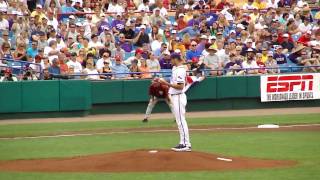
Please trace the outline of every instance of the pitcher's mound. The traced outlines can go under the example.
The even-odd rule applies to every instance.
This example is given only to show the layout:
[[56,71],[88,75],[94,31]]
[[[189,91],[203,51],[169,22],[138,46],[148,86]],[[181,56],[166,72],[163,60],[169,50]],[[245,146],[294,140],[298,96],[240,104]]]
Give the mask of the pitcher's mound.
[[175,152],[168,150],[159,150],[155,151],[145,150],[137,150],[133,151],[119,152],[113,153],[67,158],[46,159],[24,160],[4,161],[0,161],[0,170],[4,171],[22,171],[45,172],[147,172],[180,171],[204,171],[227,170],[241,169],[262,168],[282,167],[294,165],[296,163],[292,161],[267,160],[248,158],[227,157],[218,155],[200,152]]

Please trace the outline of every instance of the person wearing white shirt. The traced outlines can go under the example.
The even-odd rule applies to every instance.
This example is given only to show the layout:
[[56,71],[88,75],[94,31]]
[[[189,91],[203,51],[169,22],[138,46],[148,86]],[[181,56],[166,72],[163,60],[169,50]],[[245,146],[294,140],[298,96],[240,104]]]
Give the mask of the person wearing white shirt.
[[139,5],[137,11],[138,9],[138,12],[144,11],[145,12],[149,12],[150,11],[149,8],[149,0],[144,0],[142,1],[144,2]]
[[82,71],[89,76],[86,77],[86,79],[91,80],[100,80],[100,75],[97,75],[100,73],[96,70],[98,69],[95,69],[93,61],[88,61],[86,64],[86,68]]
[[0,30],[8,30],[9,28],[9,23],[7,19],[3,18],[3,12],[0,12]]
[[269,0],[267,4],[267,8],[272,8],[277,9],[278,8],[278,4],[279,0]]
[[72,53],[71,55],[71,59],[66,63],[69,68],[70,68],[71,65],[74,69],[74,72],[72,73],[77,74],[83,73],[82,72],[82,66],[76,59],[77,54],[76,53]]
[[171,78],[170,83],[165,80],[162,78],[159,79],[160,82],[168,86],[169,86],[169,92],[170,98],[172,101],[174,114],[179,131],[180,136],[180,140],[179,144],[175,147],[172,148],[172,150],[178,152],[182,152],[191,151],[191,144],[189,136],[189,131],[187,123],[185,116],[186,110],[185,108],[187,104],[187,98],[185,93],[186,89],[186,82],[187,74],[185,66],[183,65],[183,61],[180,55],[174,55],[171,57],[171,61],[174,66],[172,70],[172,74]]
[[103,53],[102,58],[99,59],[96,63],[96,68],[98,71],[102,70],[102,69],[104,66],[104,62],[109,62],[110,66],[112,66],[112,64],[110,58],[110,52],[107,51]]
[[299,28],[300,32],[305,33],[308,31],[311,31],[312,30],[312,26],[309,22],[309,19],[305,18],[303,23],[300,24],[298,28]]
[[114,14],[118,13],[122,13],[124,12],[124,8],[118,4],[117,5],[116,1],[112,1],[109,5],[107,11],[107,12],[112,13],[116,13]]
[[[242,64],[242,68],[247,69],[245,70],[247,74],[258,74],[258,69],[255,68],[259,68],[259,67],[256,62],[254,56],[255,58],[255,56],[254,52],[252,48],[249,48],[247,51],[247,56],[246,61],[243,61]],[[253,68],[255,69],[252,69]]]
[[101,40],[100,42],[97,34],[93,34],[91,37],[92,40],[89,42],[89,48],[93,48],[91,47],[98,49],[103,48],[104,47],[102,43],[101,44]]

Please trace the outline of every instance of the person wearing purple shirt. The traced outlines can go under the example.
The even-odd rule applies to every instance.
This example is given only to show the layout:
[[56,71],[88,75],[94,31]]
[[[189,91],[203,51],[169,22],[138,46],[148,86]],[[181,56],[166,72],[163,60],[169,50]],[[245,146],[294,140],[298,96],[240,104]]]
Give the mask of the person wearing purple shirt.
[[273,60],[274,58],[277,62],[277,64],[286,64],[287,62],[286,57],[283,53],[282,55],[282,51],[283,49],[281,45],[280,45],[276,47],[276,52],[273,57]]
[[210,11],[210,6],[206,5],[204,9],[204,14],[203,14],[206,18],[207,24],[208,26],[212,26],[213,23],[217,21],[218,17],[218,15]]
[[113,20],[111,25],[112,27],[113,32],[117,34],[119,34],[124,28],[125,23],[121,18],[121,13],[117,13],[116,17],[117,18]]
[[189,27],[194,25],[195,24],[199,25],[199,21],[197,15],[193,15],[195,16],[190,20],[188,21],[187,26],[189,26]]
[[201,35],[200,40],[201,40],[199,44],[197,45],[196,50],[198,52],[202,53],[205,48],[205,46],[207,42],[208,37],[205,35]]
[[170,53],[169,51],[165,51],[163,54],[163,58],[160,59],[159,62],[161,69],[172,69],[171,59],[170,57]]
[[111,25],[109,23],[107,19],[104,19],[100,21],[100,23],[99,21],[97,25],[98,29],[98,34],[100,34],[106,29],[111,29]]

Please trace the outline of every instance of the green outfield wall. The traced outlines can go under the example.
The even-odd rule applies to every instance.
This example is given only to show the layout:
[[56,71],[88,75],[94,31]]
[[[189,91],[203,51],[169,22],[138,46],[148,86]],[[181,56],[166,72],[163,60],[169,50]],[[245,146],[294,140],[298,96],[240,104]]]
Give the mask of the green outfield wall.
[[[52,81],[33,81],[11,82],[4,82],[0,83],[0,119],[4,119],[14,115],[16,118],[20,115],[23,119],[28,115],[45,117],[48,116],[59,116],[96,114],[111,113],[142,113],[146,109],[148,98],[148,87],[152,81],[148,80],[125,80],[103,81],[69,80],[56,80]],[[267,108],[296,107],[305,107],[320,106],[320,100],[302,101],[274,102],[260,103],[260,76],[242,76],[240,77],[209,77],[202,82],[195,85],[187,92],[188,96],[188,111],[202,111],[215,110],[238,109]],[[170,109],[162,102],[155,108],[155,112],[166,112]]]

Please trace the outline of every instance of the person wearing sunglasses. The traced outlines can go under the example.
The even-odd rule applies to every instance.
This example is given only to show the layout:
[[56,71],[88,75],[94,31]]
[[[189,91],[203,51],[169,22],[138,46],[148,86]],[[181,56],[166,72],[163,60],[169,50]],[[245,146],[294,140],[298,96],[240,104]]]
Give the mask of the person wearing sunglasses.
[[190,48],[186,53],[186,58],[187,62],[190,62],[192,59],[193,58],[195,57],[198,58],[201,56],[201,51],[200,53],[197,49],[197,44],[198,46],[197,42],[193,41],[192,40],[190,47]]

